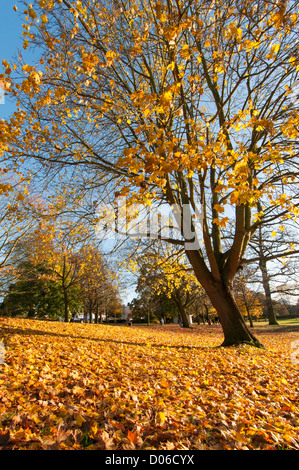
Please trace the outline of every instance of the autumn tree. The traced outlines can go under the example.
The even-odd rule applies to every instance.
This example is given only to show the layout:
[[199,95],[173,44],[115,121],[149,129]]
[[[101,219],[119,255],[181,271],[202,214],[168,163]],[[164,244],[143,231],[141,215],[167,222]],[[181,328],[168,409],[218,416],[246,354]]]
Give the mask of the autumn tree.
[[299,259],[297,256],[296,258],[289,260],[282,265],[279,274],[276,272],[277,276],[275,280],[275,286],[271,288],[273,293],[277,297],[278,295],[286,300],[289,304],[295,305],[299,290],[298,274],[299,264]]
[[[17,255],[15,261],[16,272],[19,272],[18,277],[21,281],[29,281],[34,279],[38,282],[43,281],[50,284],[58,285],[62,298],[64,309],[63,317],[66,322],[70,321],[74,313],[78,310],[83,309],[84,303],[84,299],[83,280],[86,280],[88,265],[91,261],[91,252],[93,248],[86,245],[85,240],[80,242],[81,235],[81,231],[73,229],[71,233],[68,229],[68,224],[66,220],[50,218],[46,217],[43,221],[20,242],[17,248]],[[24,265],[32,268],[28,270],[24,269]],[[94,270],[98,269],[95,264]]]
[[8,316],[12,316],[19,315],[31,317],[35,316],[56,319],[64,316],[64,303],[60,285],[58,281],[49,276],[47,268],[41,264],[31,264],[30,262],[22,260],[19,265],[14,267],[17,274],[16,279],[9,286],[1,304],[1,312]]
[[253,319],[260,318],[263,314],[263,309],[262,305],[259,300],[258,295],[258,289],[260,285],[255,275],[256,273],[256,269],[252,269],[247,266],[238,273],[235,280],[234,284],[234,288],[236,300],[242,313],[244,317],[248,319],[250,326],[253,327]]
[[200,286],[185,258],[182,251],[172,246],[166,245],[160,242],[143,243],[142,251],[129,263],[137,266],[138,278],[137,291],[148,289],[152,290],[154,294],[162,299],[164,294],[174,302],[182,319],[183,327],[187,328],[191,327],[188,315],[188,311],[198,297],[200,290]]
[[81,263],[81,276],[79,281],[80,291],[82,295],[84,312],[86,317],[90,322],[95,321],[95,323],[101,322],[104,314],[110,313],[115,313],[121,309],[121,302],[120,293],[117,282],[117,274],[111,262],[110,267],[108,262],[100,252],[97,247],[89,246],[83,248],[80,253]]
[[[247,327],[234,297],[233,281],[244,260],[249,242],[255,232],[272,219],[295,218],[298,213],[298,192],[296,188],[298,145],[298,111],[293,86],[298,77],[298,1],[248,0],[190,0],[186,2],[162,0],[116,0],[91,2],[86,0],[35,0],[25,9],[24,48],[36,45],[41,55],[39,66],[19,62],[16,74],[11,65],[4,61],[5,72],[1,78],[8,90],[18,96],[18,111],[10,121],[2,124],[8,154],[19,164],[33,162],[54,171],[78,168],[100,182],[104,176],[118,182],[117,196],[127,197],[127,205],[139,202],[153,205],[165,204],[172,207],[178,231],[163,238],[167,241],[182,246],[198,281],[205,290],[218,314],[224,333],[224,345],[248,343],[260,346],[259,341]],[[198,236],[192,215],[201,213],[202,233]],[[276,209],[275,216],[268,207]]]
[[294,283],[294,275],[296,263],[298,259],[298,222],[289,219],[288,214],[286,214],[284,223],[278,224],[275,217],[264,227],[260,226],[252,238],[249,245],[249,261],[258,265],[260,274],[260,279],[265,295],[267,317],[270,325],[278,324],[276,317],[273,301],[273,296],[281,290],[280,286],[283,282],[285,292],[291,292],[291,284]]
[[17,254],[17,249],[22,240],[26,237],[29,232],[32,232],[37,224],[37,220],[41,213],[41,208],[38,201],[33,196],[28,194],[28,190],[26,186],[20,184],[20,182],[7,177],[0,181],[0,289],[1,293],[5,293],[10,283],[14,281],[17,275],[15,268],[15,262]]
[[172,322],[179,314],[179,309],[171,297],[170,299],[165,292],[162,292],[158,295],[151,287],[145,283],[138,283],[136,290],[137,296],[130,302],[130,306],[134,322],[145,322],[149,325],[153,322],[159,321],[163,318],[165,322]]
[[[64,311],[63,315],[66,322],[71,319],[70,305],[75,305],[78,297],[77,283],[78,279],[81,274],[77,251],[68,238],[52,223],[40,221],[37,227],[26,235],[17,245],[15,256],[13,261],[18,281],[16,287],[18,291],[21,284],[25,284],[30,289],[30,282],[35,286],[43,291],[45,290],[44,284],[49,286],[53,283],[60,290]],[[35,303],[33,294],[31,303]]]

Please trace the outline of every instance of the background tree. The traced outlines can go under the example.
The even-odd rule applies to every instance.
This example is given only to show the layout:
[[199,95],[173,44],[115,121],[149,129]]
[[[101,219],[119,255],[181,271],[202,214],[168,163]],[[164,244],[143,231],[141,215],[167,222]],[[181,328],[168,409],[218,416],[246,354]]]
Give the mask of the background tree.
[[[258,264],[261,276],[260,280],[265,294],[267,315],[270,325],[278,324],[273,305],[273,296],[277,290],[278,285],[284,280],[285,286],[290,285],[292,268],[291,267],[298,258],[298,222],[290,217],[288,213],[283,216],[284,221],[283,224],[277,223],[277,216],[273,208],[264,209],[272,214],[272,220],[269,220],[266,226],[260,226],[252,238],[249,245],[249,262]],[[259,202],[258,207],[261,212],[263,208]]]
[[291,259],[286,259],[281,261],[279,273],[275,272],[276,276],[275,281],[275,285],[272,289],[273,294],[277,297],[283,298],[291,306],[296,306],[296,300],[299,296],[299,284],[298,280],[299,260],[298,256]]
[[[128,264],[137,276],[137,291],[152,290],[162,303],[165,295],[175,303],[178,309],[178,313],[182,320],[183,327],[190,328],[190,321],[188,311],[198,297],[202,290],[184,256],[183,251],[159,241],[144,242],[138,244],[138,251],[135,257],[129,260]],[[162,317],[164,312],[160,307]]]
[[16,275],[14,264],[15,253],[18,246],[22,239],[26,236],[28,232],[32,231],[37,223],[37,218],[41,212],[37,202],[33,202],[32,197],[28,195],[28,190],[19,184],[8,179],[5,184],[0,185],[0,276],[0,290],[3,294],[8,287],[9,283],[13,281]]
[[30,263],[23,262],[18,268],[18,280],[10,285],[1,305],[1,310],[3,314],[11,316],[19,315],[27,317],[31,317],[35,316],[40,317],[56,319],[63,316],[64,312],[64,306],[63,297],[59,283],[55,279],[51,278],[45,267],[41,265],[34,265]]
[[[234,297],[233,281],[242,264],[251,237],[263,224],[298,215],[298,191],[295,184],[298,173],[296,161],[298,153],[298,110],[292,97],[292,86],[298,77],[298,1],[275,2],[271,1],[191,0],[186,3],[146,0],[141,2],[116,0],[95,2],[63,0],[59,2],[46,0],[41,2],[34,1],[27,11],[24,46],[37,45],[42,55],[39,67],[21,63],[19,67],[19,82],[11,79],[11,66],[4,61],[6,75],[3,80],[18,97],[20,110],[4,127],[5,135],[9,135],[12,160],[31,159],[56,170],[77,167],[100,178],[106,175],[119,184],[118,195],[127,195],[129,204],[145,200],[158,204],[164,202],[172,206],[179,233],[175,238],[165,237],[169,242],[184,246],[186,256],[198,280],[206,292],[221,321],[224,334],[224,345],[246,342],[259,345],[258,341],[247,327]],[[199,243],[191,214],[197,213],[197,206],[202,207],[202,225],[203,245]],[[232,229],[234,234],[229,245],[226,236]],[[258,208],[258,203],[262,204],[262,213]],[[268,208],[277,208],[275,214]]]
[[64,231],[53,222],[48,222],[40,223],[39,229],[26,240],[26,246],[30,245],[29,257],[31,263],[36,265],[43,264],[50,278],[58,282],[63,296],[64,308],[64,321],[69,322],[72,315],[70,306],[77,296],[77,288],[82,275],[82,271],[80,259],[79,248],[76,242],[76,237],[71,238],[67,237]]
[[108,314],[115,316],[115,318],[121,314],[121,297],[118,286],[116,273],[112,266],[109,267],[105,259],[96,247],[89,246],[84,248],[80,254],[82,261],[81,260],[82,275],[79,282],[80,290],[83,295],[84,311],[86,318],[97,323],[103,321],[103,315],[107,318]]
[[[66,220],[52,220],[41,221],[35,230],[27,234],[18,245],[14,265],[19,282],[11,288],[11,293],[20,290],[29,297],[32,305],[40,304],[47,289],[60,291],[59,302],[62,300],[64,310],[63,317],[66,322],[70,321],[76,313],[80,313],[88,307],[88,303],[92,302],[91,313],[97,314],[99,305],[115,305],[115,299],[119,297],[114,271],[108,269],[103,258],[100,253],[98,247],[86,244],[86,239],[82,242],[80,229],[68,231]],[[40,289],[38,302],[33,294],[35,289]],[[32,283],[32,291],[30,291],[30,283]]]
[[136,290],[137,296],[130,302],[130,306],[133,316],[134,322],[139,323],[137,322],[146,323],[149,325],[154,322],[154,323],[159,321],[163,318],[166,323],[173,322],[175,318],[179,316],[179,310],[173,299],[168,297],[165,292],[161,292],[159,295],[149,286],[145,283],[139,283]]
[[256,270],[248,267],[244,267],[244,268],[237,276],[235,280],[234,287],[236,295],[236,299],[242,313],[245,318],[247,318],[250,324],[250,327],[253,327],[253,319],[257,320],[258,318],[262,317],[263,313],[263,309],[262,305],[259,300],[258,295],[258,290],[259,285],[256,279]]

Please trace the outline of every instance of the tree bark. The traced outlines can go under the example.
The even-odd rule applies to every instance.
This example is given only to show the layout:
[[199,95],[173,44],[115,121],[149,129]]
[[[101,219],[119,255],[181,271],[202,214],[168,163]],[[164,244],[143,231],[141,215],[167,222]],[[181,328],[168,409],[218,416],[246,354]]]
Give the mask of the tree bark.
[[212,289],[207,293],[211,302],[216,310],[223,330],[224,336],[223,346],[228,346],[242,344],[250,344],[258,347],[262,347],[262,345],[259,341],[248,328],[232,293],[234,292],[219,282],[216,289]]
[[[267,269],[267,262],[264,258],[263,235],[261,225],[259,228],[259,236],[258,243],[259,255],[260,259],[259,261],[259,265],[262,275],[262,282],[265,294],[266,300],[266,306],[269,325],[278,325],[273,307],[273,303],[272,302],[270,285],[268,272]],[[258,210],[261,210],[261,204],[258,205]]]
[[249,307],[247,302],[245,298],[244,300],[245,306],[247,313],[250,325],[250,327],[253,327],[253,322]]
[[207,304],[205,303],[204,302],[204,306],[206,313],[206,319],[208,324],[209,324],[210,326],[211,322],[209,314],[209,308]]
[[187,255],[199,282],[205,290],[212,304],[216,310],[219,319],[223,329],[224,339],[222,346],[229,346],[243,344],[250,344],[257,347],[263,347],[259,340],[256,338],[247,326],[240,310],[235,300],[232,287],[230,287],[231,284],[220,278],[220,279],[215,280],[205,265],[204,265],[199,253],[195,251],[188,251]]
[[173,297],[175,302],[178,307],[180,314],[182,318],[183,327],[186,328],[190,328],[189,320],[184,307],[179,296],[174,295]]
[[89,310],[89,323],[92,323],[93,322],[92,315],[92,309],[90,305]]
[[280,324],[277,321],[275,313],[273,308],[273,304],[271,296],[271,292],[268,273],[267,270],[266,261],[263,259],[261,259],[259,265],[261,270],[262,276],[262,282],[265,294],[266,300],[266,306],[269,325],[276,325]]
[[69,307],[68,296],[67,289],[64,288],[63,290],[64,300],[64,316],[65,322],[69,322],[70,318],[70,312]]
[[99,306],[98,302],[96,302],[95,311],[95,323],[98,324],[99,322]]
[[196,320],[198,324],[199,325],[200,325],[200,321],[199,308],[197,304],[195,306],[195,310]]

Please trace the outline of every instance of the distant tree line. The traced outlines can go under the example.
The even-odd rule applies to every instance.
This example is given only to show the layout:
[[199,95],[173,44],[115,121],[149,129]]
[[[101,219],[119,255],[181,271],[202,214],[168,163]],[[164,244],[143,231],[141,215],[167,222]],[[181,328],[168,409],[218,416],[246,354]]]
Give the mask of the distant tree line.
[[103,316],[119,314],[121,310],[121,299],[115,272],[95,246],[85,244],[79,245],[76,240],[65,237],[61,239],[57,230],[52,233],[47,226],[47,230],[41,228],[23,239],[15,250],[15,258],[11,261],[14,268],[14,279],[9,285],[0,306],[0,315],[33,317],[71,321],[78,315],[84,317],[86,321],[95,322],[103,321]]

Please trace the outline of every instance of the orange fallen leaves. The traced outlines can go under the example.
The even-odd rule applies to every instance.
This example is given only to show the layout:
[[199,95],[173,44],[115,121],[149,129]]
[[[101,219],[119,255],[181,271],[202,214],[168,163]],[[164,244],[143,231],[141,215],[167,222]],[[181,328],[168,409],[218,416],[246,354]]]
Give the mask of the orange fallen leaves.
[[215,348],[222,340],[221,328],[204,326],[185,331],[177,326],[131,327],[108,325],[71,324],[19,319],[1,318],[0,323],[0,336],[5,346],[5,364],[0,365],[0,449],[169,449],[299,449],[298,365],[291,361],[290,342],[297,338],[295,333],[268,333],[260,338],[267,349],[261,350],[246,346],[231,348]]

